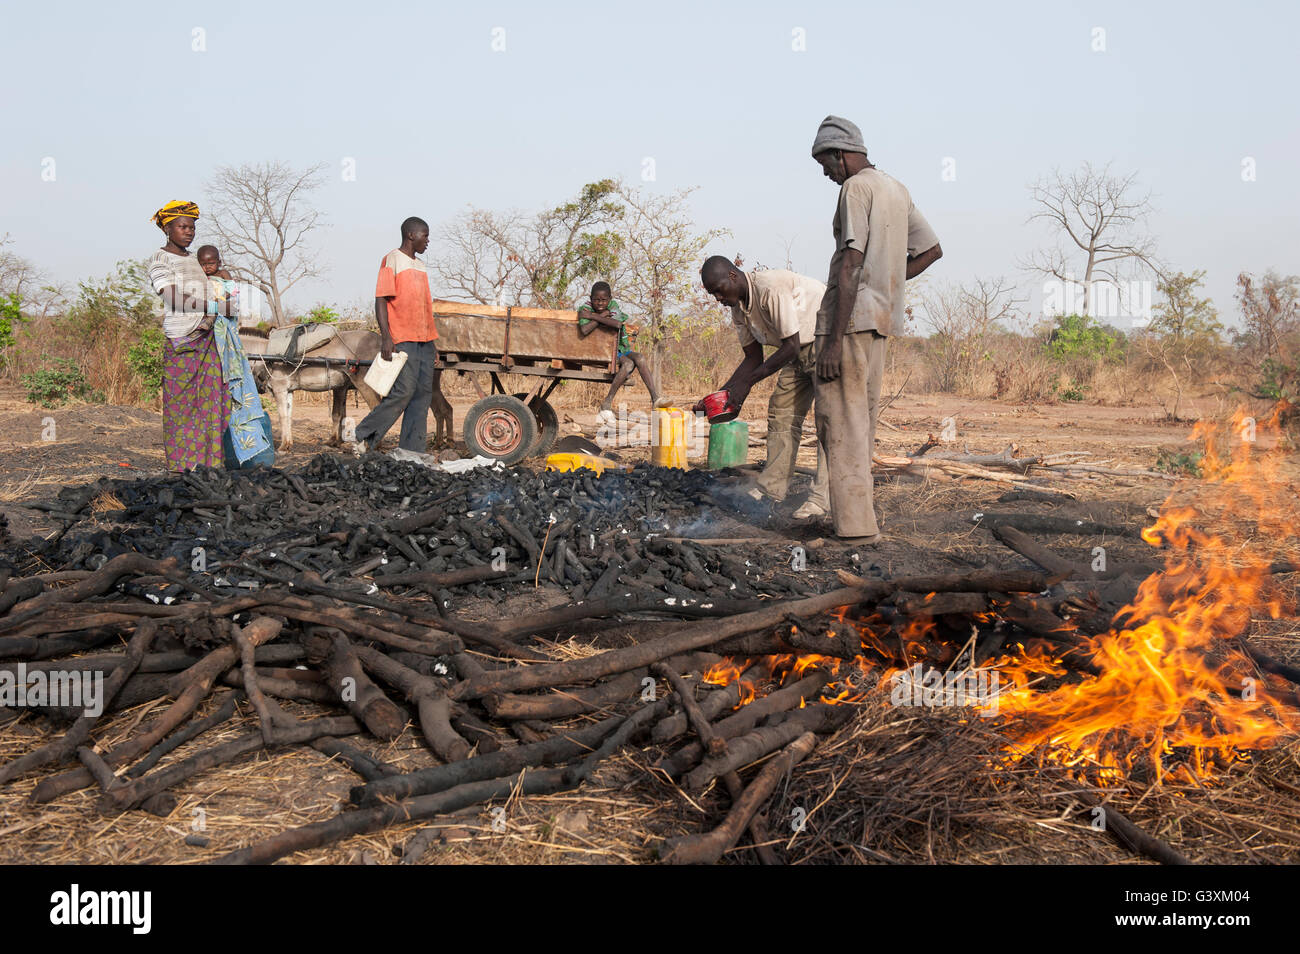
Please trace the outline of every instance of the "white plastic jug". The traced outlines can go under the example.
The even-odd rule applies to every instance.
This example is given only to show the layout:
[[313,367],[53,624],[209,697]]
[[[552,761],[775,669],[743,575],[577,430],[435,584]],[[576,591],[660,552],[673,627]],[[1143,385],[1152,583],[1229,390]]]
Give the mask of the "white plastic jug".
[[365,384],[374,390],[381,398],[386,396],[389,392],[407,359],[407,353],[400,351],[394,350],[392,359],[386,361],[380,353],[376,355],[363,379]]

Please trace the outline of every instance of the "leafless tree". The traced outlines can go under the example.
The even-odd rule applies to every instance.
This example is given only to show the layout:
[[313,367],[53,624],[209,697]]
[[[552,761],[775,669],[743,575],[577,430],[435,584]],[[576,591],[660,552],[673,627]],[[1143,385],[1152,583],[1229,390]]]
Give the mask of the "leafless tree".
[[1255,362],[1270,359],[1293,360],[1293,353],[1300,350],[1300,276],[1283,276],[1269,269],[1260,279],[1244,272],[1238,275],[1236,297],[1243,319],[1243,329],[1237,338]]
[[431,257],[440,285],[450,293],[487,303],[522,304],[546,308],[568,308],[579,294],[581,281],[595,274],[605,275],[612,267],[622,242],[613,228],[624,212],[615,194],[613,179],[585,185],[575,199],[531,216],[514,211],[496,212],[472,207],[439,231],[440,247]]
[[498,305],[518,301],[527,283],[524,264],[518,250],[527,243],[525,217],[517,212],[496,213],[471,207],[455,219],[441,227],[437,233],[438,254],[431,256],[430,266],[439,286],[439,292],[455,299],[468,299],[484,304]]
[[1019,308],[1028,301],[1023,297],[1017,297],[1014,285],[1004,277],[990,278],[976,278],[973,284],[963,287],[963,298],[969,313],[982,331],[989,331],[999,324],[1008,324],[1017,317]]
[[933,369],[939,391],[950,392],[969,387],[977,364],[985,357],[990,336],[1015,318],[1025,299],[1016,297],[1014,284],[1002,277],[988,279],[978,278],[970,285],[949,285],[924,291],[921,296],[921,305],[932,332],[925,346],[926,359]]
[[568,308],[585,295],[587,281],[608,279],[619,302],[647,332],[642,345],[647,351],[669,334],[678,334],[694,320],[717,311],[699,292],[697,273],[706,244],[727,232],[717,229],[697,233],[686,203],[691,189],[661,195],[644,192],[623,182],[608,179],[585,185],[574,199],[531,216],[517,211],[497,212],[472,207],[438,230],[438,249],[429,258],[441,294],[493,304],[527,304],[539,307]]
[[52,283],[46,273],[29,260],[18,255],[5,247],[13,244],[11,236],[7,233],[0,237],[0,296],[18,295],[20,307],[25,314],[42,316],[57,312],[67,304],[67,288]]
[[620,180],[617,184],[617,195],[626,208],[619,231],[622,241],[616,268],[609,278],[621,303],[629,305],[644,318],[649,332],[649,342],[657,354],[660,344],[668,334],[681,334],[680,319],[697,313],[699,270],[703,251],[713,240],[731,234],[725,229],[697,230],[689,214],[688,199],[694,189],[682,189],[666,194],[656,194],[641,190]]
[[1236,298],[1243,318],[1243,327],[1235,339],[1247,361],[1246,378],[1252,382],[1246,392],[1257,398],[1282,402],[1281,419],[1289,424],[1300,418],[1300,286],[1300,276],[1282,275],[1269,269],[1259,278],[1243,272],[1238,277]]
[[284,323],[283,296],[301,280],[319,275],[322,268],[305,240],[313,230],[323,226],[320,213],[310,205],[310,193],[323,184],[324,162],[299,171],[280,161],[219,167],[208,189],[210,211],[206,214],[206,229],[219,247],[226,265],[236,279],[251,282],[267,296],[275,325]]
[[1067,285],[1083,285],[1083,312],[1088,315],[1091,290],[1095,281],[1106,281],[1120,287],[1120,276],[1128,269],[1145,267],[1160,275],[1162,270],[1156,258],[1155,241],[1146,231],[1146,218],[1152,210],[1149,193],[1137,195],[1136,173],[1125,176],[1111,174],[1109,163],[1099,170],[1086,162],[1080,169],[1064,174],[1059,169],[1031,186],[1031,195],[1038,208],[1028,221],[1043,220],[1051,224],[1057,244],[1034,252],[1023,264],[1027,269],[1055,278]]
[[14,243],[9,234],[5,233],[0,239],[0,295],[18,294],[22,298],[40,278],[34,265],[29,261],[6,248]]

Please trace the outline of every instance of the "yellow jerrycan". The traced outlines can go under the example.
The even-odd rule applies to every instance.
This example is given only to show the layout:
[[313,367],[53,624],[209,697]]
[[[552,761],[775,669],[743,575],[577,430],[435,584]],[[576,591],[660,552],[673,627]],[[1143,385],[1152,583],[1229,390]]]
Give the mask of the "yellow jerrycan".
[[688,467],[687,460],[685,429],[685,414],[680,408],[665,407],[654,410],[655,425],[652,436],[651,462],[656,466],[684,469]]

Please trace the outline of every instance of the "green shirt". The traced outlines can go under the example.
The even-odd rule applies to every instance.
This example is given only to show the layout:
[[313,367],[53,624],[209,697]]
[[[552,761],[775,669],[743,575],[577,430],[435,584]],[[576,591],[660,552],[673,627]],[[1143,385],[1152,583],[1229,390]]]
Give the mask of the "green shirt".
[[[611,299],[607,307],[611,317],[617,320],[620,325],[618,344],[619,353],[630,352],[630,340],[623,326],[628,322],[628,317],[622,310],[616,300]],[[577,308],[579,327],[583,326],[594,321],[594,318],[588,317],[593,311],[589,302],[585,302]]]

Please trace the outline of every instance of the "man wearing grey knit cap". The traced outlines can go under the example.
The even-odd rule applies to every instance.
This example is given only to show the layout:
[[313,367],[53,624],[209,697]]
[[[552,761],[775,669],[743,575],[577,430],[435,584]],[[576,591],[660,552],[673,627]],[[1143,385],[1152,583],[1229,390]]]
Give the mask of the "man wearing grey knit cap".
[[881,540],[874,507],[871,467],[887,336],[903,330],[905,281],[918,275],[942,255],[937,236],[913,204],[908,190],[898,181],[877,169],[868,159],[862,135],[855,123],[830,115],[820,124],[811,151],[826,176],[841,187],[833,224],[834,246],[826,292],[817,316],[816,422],[819,439],[827,460],[831,517],[836,535],[845,543],[871,545]]

